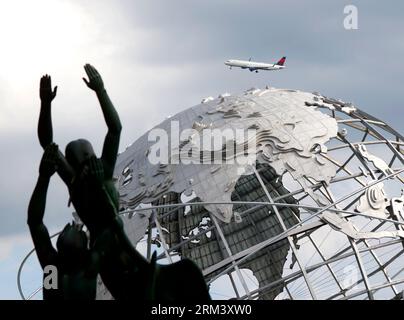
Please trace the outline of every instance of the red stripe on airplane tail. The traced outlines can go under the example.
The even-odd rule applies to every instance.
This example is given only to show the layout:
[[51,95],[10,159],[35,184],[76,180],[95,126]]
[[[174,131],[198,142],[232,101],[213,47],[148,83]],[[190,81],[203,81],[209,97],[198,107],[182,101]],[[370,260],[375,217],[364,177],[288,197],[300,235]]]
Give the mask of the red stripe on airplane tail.
[[276,64],[277,65],[283,66],[286,60],[286,57],[282,57]]

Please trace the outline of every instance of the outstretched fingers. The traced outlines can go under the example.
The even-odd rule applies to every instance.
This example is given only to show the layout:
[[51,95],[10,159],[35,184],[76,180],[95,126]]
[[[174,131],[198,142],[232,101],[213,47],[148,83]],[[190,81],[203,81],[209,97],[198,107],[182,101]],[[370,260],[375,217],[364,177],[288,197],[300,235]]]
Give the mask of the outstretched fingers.
[[100,76],[98,72],[92,65],[88,64],[85,65],[86,71],[89,77],[93,78],[97,77],[101,77]]
[[86,64],[84,67],[85,70],[87,75],[90,79],[94,77],[93,70],[92,71],[92,66],[90,64]]
[[85,71],[88,76],[90,76],[89,65],[90,64],[85,64],[84,67]]
[[95,67],[91,66],[91,69],[94,77],[101,77],[99,73]]
[[91,65],[89,64],[85,64],[84,67],[86,73],[88,77],[88,80],[87,78],[83,78],[83,80],[88,87],[93,90],[97,92],[99,92],[104,89],[104,85],[101,77],[97,70]]
[[85,77],[82,78],[86,85],[91,88],[90,84],[92,79],[94,78],[92,74],[91,69],[89,64],[86,64],[84,67],[86,73],[88,77],[88,81]]
[[45,75],[41,77],[40,83],[40,87],[42,88],[46,88],[51,87],[51,79],[49,75]]

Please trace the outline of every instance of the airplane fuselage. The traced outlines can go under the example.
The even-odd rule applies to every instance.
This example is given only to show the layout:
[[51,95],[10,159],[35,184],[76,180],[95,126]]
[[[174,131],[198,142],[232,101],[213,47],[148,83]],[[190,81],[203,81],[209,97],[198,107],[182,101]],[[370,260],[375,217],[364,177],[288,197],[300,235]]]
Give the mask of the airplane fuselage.
[[276,64],[272,64],[259,62],[250,61],[242,60],[227,60],[224,65],[227,65],[231,67],[238,67],[244,69],[249,69],[250,71],[265,70],[280,70],[285,68],[285,66]]

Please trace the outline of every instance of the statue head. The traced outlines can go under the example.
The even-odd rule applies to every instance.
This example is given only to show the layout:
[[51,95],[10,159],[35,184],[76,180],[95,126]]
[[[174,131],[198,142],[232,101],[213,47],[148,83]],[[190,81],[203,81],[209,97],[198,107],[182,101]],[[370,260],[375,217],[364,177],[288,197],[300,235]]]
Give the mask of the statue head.
[[84,163],[91,157],[95,155],[93,148],[90,142],[84,139],[76,139],[78,140],[71,141],[66,147],[65,151],[65,155],[66,159],[76,172],[79,172],[82,168]]
[[87,256],[88,248],[88,239],[86,233],[82,229],[82,225],[77,224],[73,222],[72,224],[67,224],[59,236],[56,244],[58,252],[63,261],[70,263],[78,263],[82,261]]

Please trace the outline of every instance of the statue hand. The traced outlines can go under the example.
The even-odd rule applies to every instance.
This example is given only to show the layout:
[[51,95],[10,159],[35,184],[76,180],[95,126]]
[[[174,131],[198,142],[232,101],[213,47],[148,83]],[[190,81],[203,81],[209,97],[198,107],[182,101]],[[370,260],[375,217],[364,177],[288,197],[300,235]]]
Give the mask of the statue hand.
[[58,146],[54,143],[51,143],[45,148],[44,153],[42,157],[40,165],[39,170],[40,175],[46,177],[50,177],[54,174],[57,169]]
[[57,92],[57,85],[52,92],[51,77],[48,75],[43,75],[40,81],[40,97],[41,101],[50,103],[55,97]]
[[84,68],[89,79],[89,80],[83,77],[83,81],[85,82],[88,87],[96,92],[100,92],[100,91],[104,90],[104,84],[102,79],[100,75],[96,69],[92,66],[89,64],[85,64]]
[[92,179],[93,179],[98,182],[101,183],[103,182],[105,178],[103,165],[102,160],[94,156],[89,159],[88,160],[83,171],[84,174]]

